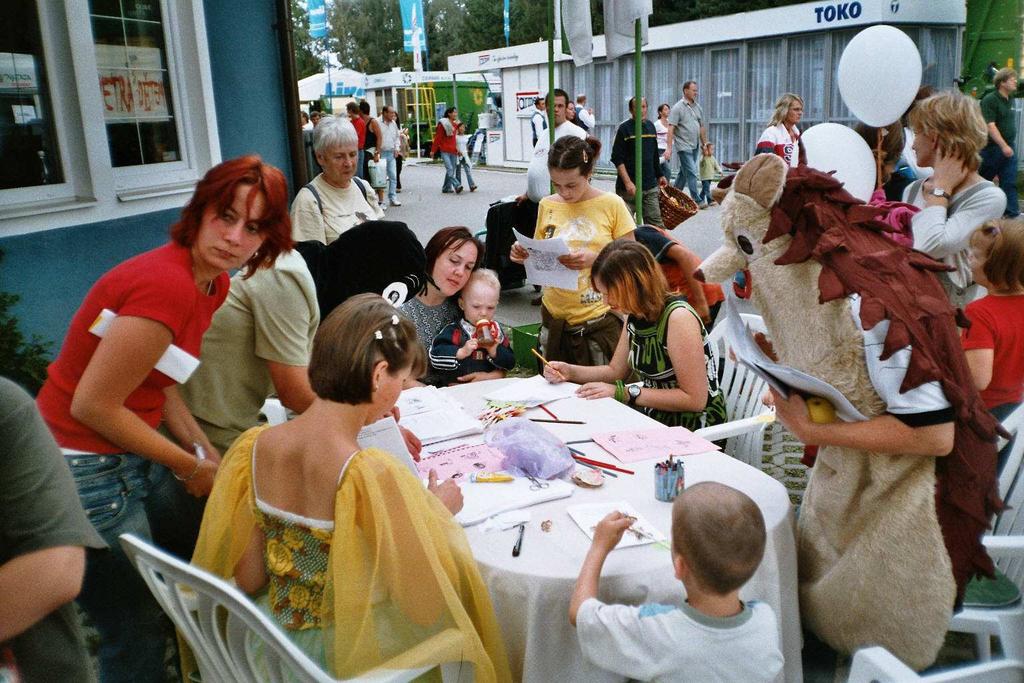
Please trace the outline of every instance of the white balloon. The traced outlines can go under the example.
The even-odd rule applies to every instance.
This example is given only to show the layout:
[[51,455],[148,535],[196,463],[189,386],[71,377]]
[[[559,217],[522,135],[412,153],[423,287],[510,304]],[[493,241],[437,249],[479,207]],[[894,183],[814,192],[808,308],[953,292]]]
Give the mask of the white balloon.
[[837,73],[838,86],[843,100],[851,112],[861,121],[875,127],[882,127],[897,121],[913,101],[921,83],[922,67],[920,55],[912,40],[903,32],[891,26],[877,25],[866,29],[854,36],[843,51]]
[[805,147],[808,165],[823,172],[835,171],[835,177],[844,184],[846,190],[855,197],[867,203],[875,188],[876,170],[874,156],[869,146],[859,134],[850,128],[836,123],[824,123],[813,126],[803,133],[801,139]]

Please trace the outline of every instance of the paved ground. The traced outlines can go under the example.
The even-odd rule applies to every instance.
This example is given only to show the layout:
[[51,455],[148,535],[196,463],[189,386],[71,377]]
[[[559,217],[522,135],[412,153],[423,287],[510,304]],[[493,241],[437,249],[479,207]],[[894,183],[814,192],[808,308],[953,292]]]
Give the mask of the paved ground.
[[[520,170],[475,168],[473,172],[479,190],[473,193],[466,191],[459,195],[442,194],[440,190],[444,175],[443,166],[426,162],[405,165],[402,172],[403,191],[399,196],[403,206],[388,208],[387,219],[405,221],[424,244],[440,228],[452,225],[465,225],[475,232],[484,229],[489,205],[497,200],[526,191],[526,173]],[[676,236],[702,257],[709,255],[720,245],[721,235],[718,219],[720,208],[712,207],[691,218],[674,231]],[[528,303],[535,296],[531,286],[520,289],[503,292],[498,317],[501,322],[514,326],[540,321],[539,308]],[[603,190],[614,191],[614,179],[608,176],[596,178],[593,184]]]

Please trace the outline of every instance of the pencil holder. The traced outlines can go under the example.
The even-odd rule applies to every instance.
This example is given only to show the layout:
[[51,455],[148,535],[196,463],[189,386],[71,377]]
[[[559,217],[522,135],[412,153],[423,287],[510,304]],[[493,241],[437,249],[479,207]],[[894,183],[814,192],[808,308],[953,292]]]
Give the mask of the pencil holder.
[[663,502],[672,502],[675,498],[685,487],[684,467],[681,460],[660,462],[655,464],[654,482],[656,499]]

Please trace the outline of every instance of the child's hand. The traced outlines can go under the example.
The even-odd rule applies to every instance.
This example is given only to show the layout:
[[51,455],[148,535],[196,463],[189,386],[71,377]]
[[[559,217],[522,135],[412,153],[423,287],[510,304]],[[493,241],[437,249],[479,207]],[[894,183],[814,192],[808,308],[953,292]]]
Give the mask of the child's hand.
[[570,370],[570,364],[560,361],[551,361],[544,366],[543,373],[544,378],[549,382],[555,384],[568,381]]
[[627,528],[631,526],[634,519],[625,515],[619,511],[615,511],[603,518],[596,526],[592,543],[593,548],[607,553],[611,551],[621,540]]
[[478,340],[471,338],[456,352],[456,359],[463,360],[472,354],[478,347]]

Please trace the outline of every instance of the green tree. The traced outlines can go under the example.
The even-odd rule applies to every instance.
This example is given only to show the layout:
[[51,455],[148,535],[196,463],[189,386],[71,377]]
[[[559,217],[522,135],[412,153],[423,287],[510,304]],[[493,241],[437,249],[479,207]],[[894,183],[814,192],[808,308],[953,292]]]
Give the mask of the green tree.
[[502,0],[464,0],[464,16],[462,30],[459,45],[459,52],[472,52],[492,49],[504,45],[503,14],[503,5]]
[[306,9],[298,0],[291,0],[292,37],[297,77],[301,79],[323,71],[323,63],[319,55],[320,48],[311,37],[309,33],[309,21]]
[[[429,51],[429,64],[424,64],[424,68],[430,70],[447,70],[447,60],[449,56],[469,51],[461,48],[466,36],[464,22],[466,9],[462,0],[424,0],[424,8],[426,19],[427,44]],[[501,30],[500,16],[499,12],[498,30]],[[401,21],[398,28],[401,29]]]
[[393,66],[412,67],[411,56],[403,52],[403,34],[398,0],[347,0],[343,2],[335,2],[329,14],[329,35],[333,42],[340,63],[344,66],[369,74],[387,71]]
[[[20,298],[16,295],[6,292],[0,292],[0,376],[6,377],[19,384],[34,395],[38,392],[46,378],[46,369],[49,362],[52,343],[44,341],[35,334],[28,340],[20,329],[18,319],[10,312]],[[0,263],[4,253],[0,250]]]

